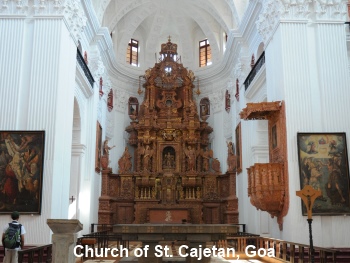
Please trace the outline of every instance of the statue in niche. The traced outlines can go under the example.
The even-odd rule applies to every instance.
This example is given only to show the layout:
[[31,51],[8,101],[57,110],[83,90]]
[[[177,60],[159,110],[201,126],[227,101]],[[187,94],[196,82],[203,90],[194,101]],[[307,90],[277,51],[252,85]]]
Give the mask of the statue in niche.
[[205,171],[205,172],[210,170],[210,160],[213,156],[213,151],[208,149],[208,147],[206,147],[204,151],[201,152],[201,155],[203,159],[202,165],[203,163],[203,171]]
[[237,159],[236,155],[234,153],[234,145],[231,141],[227,143],[228,151],[227,162],[228,168],[228,172],[234,172],[236,171]]
[[132,167],[132,163],[131,160],[132,156],[130,154],[128,150],[128,147],[125,147],[125,150],[122,156],[119,160],[118,162],[119,168],[119,173],[125,172],[129,172],[130,171]]
[[196,198],[199,199],[201,198],[201,188],[199,187],[197,187],[196,192]]
[[194,149],[190,146],[188,146],[188,150],[184,149],[184,152],[187,158],[187,170],[191,171],[195,171],[196,160],[197,154],[195,149]]
[[181,178],[178,178],[177,181],[176,185],[177,195],[177,199],[183,199],[184,197],[183,188]]
[[146,145],[146,147],[141,146],[140,153],[142,157],[143,169],[143,171],[149,171],[153,170],[150,168],[152,167],[151,163],[151,159],[153,155],[153,149],[148,145]]
[[210,102],[208,98],[202,98],[200,102],[200,116],[203,121],[206,121],[210,115]]
[[171,169],[175,168],[175,160],[174,155],[169,152],[167,152],[163,157],[163,168]]
[[128,103],[128,113],[129,117],[133,120],[136,120],[138,115],[139,103],[137,99],[138,98],[130,97]]

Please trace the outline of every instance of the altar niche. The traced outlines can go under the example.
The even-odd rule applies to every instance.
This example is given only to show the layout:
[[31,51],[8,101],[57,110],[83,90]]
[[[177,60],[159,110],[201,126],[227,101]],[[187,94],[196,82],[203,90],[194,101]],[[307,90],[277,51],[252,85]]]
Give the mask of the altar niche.
[[176,155],[175,150],[173,147],[169,146],[167,147],[165,147],[162,154],[162,169],[165,170],[175,170],[176,166]]

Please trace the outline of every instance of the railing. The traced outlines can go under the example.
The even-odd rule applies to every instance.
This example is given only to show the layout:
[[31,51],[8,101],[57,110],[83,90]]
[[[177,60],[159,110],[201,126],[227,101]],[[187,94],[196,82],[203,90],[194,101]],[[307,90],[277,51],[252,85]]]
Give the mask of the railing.
[[80,65],[91,86],[92,87],[93,87],[94,79],[82,55],[79,50],[78,48],[77,50],[77,56],[76,56],[78,64]]
[[[226,240],[222,240],[214,243],[218,247],[233,247],[237,254],[245,254],[248,245],[255,246],[255,250],[258,251],[262,247],[266,250],[273,248],[275,252],[275,259],[285,262],[296,263],[307,263],[311,262],[310,247],[309,245],[302,244],[271,238],[262,237],[258,235],[245,232],[246,228],[246,224],[234,224],[240,228],[237,234],[228,235]],[[120,236],[112,232],[113,225],[105,224],[91,224],[91,233],[80,238],[96,238],[99,247],[107,247],[110,240],[118,241],[117,244],[129,248],[129,242],[125,240],[122,240]],[[314,247],[315,262],[324,263],[336,263],[338,250],[318,247]],[[100,230],[100,232],[93,232],[94,230]]]
[[[84,235],[81,237],[77,239],[77,244],[81,246],[83,238],[91,239],[95,239],[98,248],[104,248],[108,247],[108,244],[112,241],[116,242],[117,247],[118,246],[120,245],[126,248],[129,248],[129,241],[123,240],[122,239],[121,235],[114,233],[113,232],[113,225],[107,224],[91,224],[91,233],[89,234]],[[98,232],[93,232],[95,231],[95,226],[97,231]]]
[[[94,230],[99,231],[108,231],[112,232],[113,230],[113,225],[111,224],[100,224],[92,223],[91,226],[91,232],[89,233],[93,233],[96,231]],[[95,228],[96,226],[96,229]]]
[[[234,247],[237,253],[246,253],[246,249],[248,245],[256,246],[255,247],[256,252],[260,248],[267,250],[272,248],[275,252],[275,258],[283,260],[284,262],[288,262],[295,263],[295,262],[302,263],[310,262],[311,258],[310,253],[311,251],[309,245],[302,244],[285,241],[277,239],[262,237],[247,233],[243,236],[237,236],[229,237],[226,245]],[[324,263],[335,263],[337,251],[333,249],[330,249],[318,247],[314,247],[315,262]]]
[[50,245],[45,245],[26,249],[20,250],[18,252],[18,262],[20,263],[24,262],[29,263],[51,263],[52,261],[52,244],[48,244]]
[[247,77],[244,82],[245,90],[247,90],[249,86],[252,82],[254,79],[256,75],[265,63],[265,52],[263,52],[257,61]]

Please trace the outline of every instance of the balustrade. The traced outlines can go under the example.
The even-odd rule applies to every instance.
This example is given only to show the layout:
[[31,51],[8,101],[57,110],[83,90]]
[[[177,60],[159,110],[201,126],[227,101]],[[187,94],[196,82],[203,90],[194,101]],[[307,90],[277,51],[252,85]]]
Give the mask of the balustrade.
[[253,81],[255,77],[265,63],[265,52],[263,52],[254,66],[251,70],[249,74],[245,80],[244,82],[245,90],[247,90],[249,86]]
[[92,87],[93,87],[94,79],[84,59],[79,50],[78,48],[77,50],[77,54],[76,58],[78,63],[82,69],[91,86]]

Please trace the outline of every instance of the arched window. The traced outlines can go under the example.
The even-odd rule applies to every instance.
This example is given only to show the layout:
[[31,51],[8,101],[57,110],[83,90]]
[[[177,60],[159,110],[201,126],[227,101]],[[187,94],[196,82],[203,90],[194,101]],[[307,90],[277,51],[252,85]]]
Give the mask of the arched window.
[[208,38],[199,42],[199,66],[202,67],[207,66],[212,64],[211,59],[211,49]]
[[129,42],[127,49],[126,58],[126,62],[131,65],[134,66],[138,66],[138,61],[139,45],[139,41],[134,39],[131,39]]

